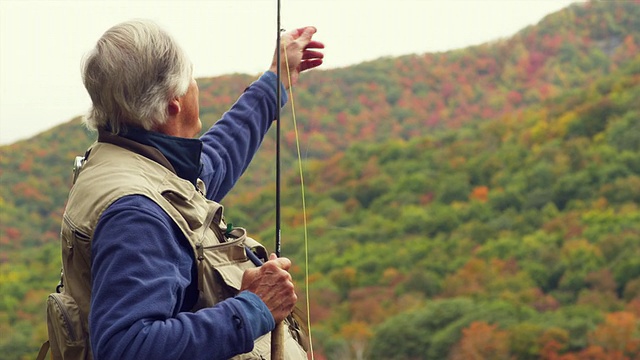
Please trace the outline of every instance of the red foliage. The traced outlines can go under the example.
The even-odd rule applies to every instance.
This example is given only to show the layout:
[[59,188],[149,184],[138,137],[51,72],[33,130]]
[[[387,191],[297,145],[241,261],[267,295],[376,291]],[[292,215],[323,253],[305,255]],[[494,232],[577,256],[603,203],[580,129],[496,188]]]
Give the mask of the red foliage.
[[19,193],[24,198],[28,200],[39,201],[43,201],[47,200],[47,197],[39,191],[39,189],[35,187],[23,182],[24,183],[18,183],[11,188],[14,193]]
[[560,306],[560,302],[551,295],[549,294],[543,294],[541,290],[538,289],[540,295],[536,299],[532,304],[535,309],[540,312],[551,311],[557,310]]
[[6,227],[4,231],[4,236],[0,237],[0,244],[4,245],[8,245],[20,240],[22,234],[20,230],[14,227]]
[[358,321],[370,324],[377,324],[385,319],[396,310],[387,305],[393,303],[394,293],[394,289],[390,287],[380,287],[376,286],[357,289],[350,292],[349,297],[349,305],[352,321]]
[[507,95],[507,99],[509,102],[511,104],[515,106],[520,104],[522,100],[523,97],[522,97],[521,93],[515,90],[511,90]]

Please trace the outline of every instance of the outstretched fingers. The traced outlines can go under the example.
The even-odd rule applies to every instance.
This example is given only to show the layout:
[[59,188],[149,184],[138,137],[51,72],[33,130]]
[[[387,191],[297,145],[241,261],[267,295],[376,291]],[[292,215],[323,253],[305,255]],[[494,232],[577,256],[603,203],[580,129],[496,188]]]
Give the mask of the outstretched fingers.
[[309,42],[308,42],[306,46],[305,45],[304,50],[311,49],[322,49],[324,48],[324,44],[322,42],[314,40],[313,40]]
[[300,70],[304,70],[321,65],[323,62],[324,54],[321,52],[308,50],[304,50],[302,55],[301,68]]
[[302,72],[319,66],[323,63],[323,59],[314,59],[316,58],[309,60],[304,60],[300,63],[299,67],[299,71]]
[[270,70],[274,72],[279,70],[288,71],[290,78],[290,82],[284,86],[288,89],[297,82],[300,72],[308,70],[320,66],[323,62],[324,54],[319,50],[325,47],[323,43],[312,39],[317,30],[314,26],[308,26],[286,32],[282,37],[279,51],[286,57],[286,61],[280,64],[280,69],[277,69],[276,55],[274,58]]
[[319,59],[320,59],[324,58],[324,54],[320,52],[319,52],[307,50],[303,51],[302,60]]

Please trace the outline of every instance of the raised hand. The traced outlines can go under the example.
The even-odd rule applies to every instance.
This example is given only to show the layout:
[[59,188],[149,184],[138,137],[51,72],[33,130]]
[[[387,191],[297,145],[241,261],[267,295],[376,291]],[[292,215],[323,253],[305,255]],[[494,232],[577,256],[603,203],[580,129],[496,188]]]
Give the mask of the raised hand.
[[[323,60],[324,54],[316,49],[324,49],[324,43],[312,39],[317,30],[312,26],[308,26],[284,33],[281,37],[280,52],[281,50],[281,70],[282,82],[287,89],[292,85],[296,84],[301,72],[314,68],[322,64]],[[277,72],[277,53],[276,51],[269,71]],[[291,85],[287,77],[288,75],[291,79]]]

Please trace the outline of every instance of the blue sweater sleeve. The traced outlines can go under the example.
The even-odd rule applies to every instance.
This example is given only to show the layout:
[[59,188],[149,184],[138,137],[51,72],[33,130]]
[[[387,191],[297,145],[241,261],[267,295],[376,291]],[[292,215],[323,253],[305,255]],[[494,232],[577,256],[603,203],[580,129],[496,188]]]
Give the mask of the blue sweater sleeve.
[[252,350],[254,339],[273,329],[274,321],[267,307],[255,294],[245,291],[212,307],[193,312],[182,311],[188,288],[192,281],[193,257],[182,234],[165,212],[155,203],[143,196],[127,196],[114,203],[103,213],[96,228],[92,244],[92,296],[89,322],[91,344],[95,359],[223,359]]
[[[207,187],[207,197],[218,202],[230,191],[252,160],[276,115],[276,75],[271,72],[266,72],[245,91],[231,108],[200,138],[203,143],[202,161],[203,169],[201,176]],[[287,94],[281,83],[281,100],[284,105],[287,100]]]

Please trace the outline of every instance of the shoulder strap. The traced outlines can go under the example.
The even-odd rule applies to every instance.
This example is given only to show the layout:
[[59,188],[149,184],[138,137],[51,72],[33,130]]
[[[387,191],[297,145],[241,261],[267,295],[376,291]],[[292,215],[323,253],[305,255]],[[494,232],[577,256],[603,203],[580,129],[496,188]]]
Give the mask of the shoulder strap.
[[36,358],[36,360],[45,360],[45,358],[49,350],[50,346],[50,343],[51,342],[47,341],[43,343],[38,354]]

